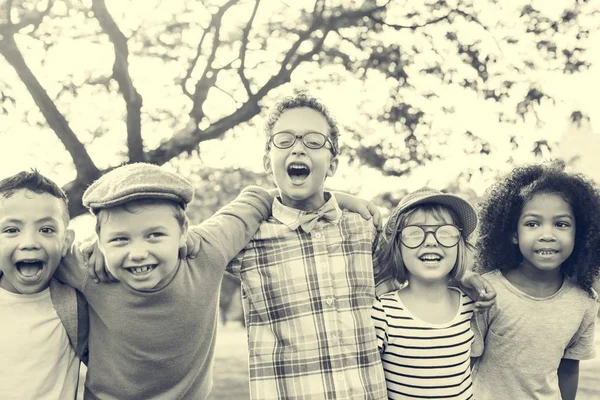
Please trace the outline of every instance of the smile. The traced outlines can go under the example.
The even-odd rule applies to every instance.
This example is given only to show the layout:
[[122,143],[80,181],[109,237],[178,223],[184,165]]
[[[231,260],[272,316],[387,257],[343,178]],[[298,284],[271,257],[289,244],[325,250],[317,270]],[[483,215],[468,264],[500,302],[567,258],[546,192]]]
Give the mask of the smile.
[[419,257],[420,260],[424,262],[439,262],[443,258],[441,255],[437,254],[429,253],[427,253],[420,256]]
[[45,263],[41,260],[25,260],[17,261],[15,265],[18,273],[21,278],[25,281],[36,281],[41,275],[44,268]]
[[138,276],[142,275],[146,275],[153,271],[157,266],[158,265],[153,264],[152,265],[148,265],[132,267],[126,267],[125,269],[132,274]]
[[543,249],[539,250],[536,250],[535,253],[538,254],[542,256],[550,256],[558,253],[558,251],[557,250],[547,249]]

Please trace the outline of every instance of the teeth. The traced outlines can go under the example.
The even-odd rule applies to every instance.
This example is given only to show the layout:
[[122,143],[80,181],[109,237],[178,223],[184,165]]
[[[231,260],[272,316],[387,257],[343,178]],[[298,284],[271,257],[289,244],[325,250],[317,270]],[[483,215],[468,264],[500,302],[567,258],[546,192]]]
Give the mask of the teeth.
[[540,250],[536,253],[543,255],[551,255],[557,253],[557,251],[553,250]]
[[434,254],[425,254],[421,256],[420,259],[424,261],[436,261],[441,259],[442,258],[438,255]]
[[138,267],[128,268],[135,274],[139,274],[144,273],[155,268],[152,266],[140,266],[142,267]]

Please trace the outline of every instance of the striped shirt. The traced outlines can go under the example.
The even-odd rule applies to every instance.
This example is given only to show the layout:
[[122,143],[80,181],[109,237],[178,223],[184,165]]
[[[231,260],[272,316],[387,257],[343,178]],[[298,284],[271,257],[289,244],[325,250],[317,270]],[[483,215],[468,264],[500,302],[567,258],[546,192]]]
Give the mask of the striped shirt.
[[228,267],[228,271],[239,277],[242,283],[242,297],[248,336],[251,398],[263,400],[272,399],[386,399],[385,380],[370,315],[375,297],[372,258],[372,247],[375,236],[373,224],[354,213],[340,210],[333,195],[329,201],[333,202],[338,216],[332,221],[321,220],[309,234],[299,227],[298,220],[302,212],[285,206],[276,198],[273,204],[273,217],[264,222],[250,243]]
[[433,324],[423,321],[412,315],[402,302],[398,290],[383,295],[375,302],[372,313],[378,340],[378,345],[384,367],[389,399],[473,399],[470,367],[470,351],[473,340],[473,334],[470,328],[470,320],[473,313],[474,303],[470,298],[461,292],[460,305],[453,320],[444,324]]

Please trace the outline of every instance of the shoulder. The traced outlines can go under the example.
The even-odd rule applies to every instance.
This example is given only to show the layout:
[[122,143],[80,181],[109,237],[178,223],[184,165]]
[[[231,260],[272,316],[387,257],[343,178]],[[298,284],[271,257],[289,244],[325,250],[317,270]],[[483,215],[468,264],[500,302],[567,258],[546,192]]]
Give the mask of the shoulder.
[[351,211],[347,210],[343,210],[342,215],[339,222],[340,226],[345,232],[352,233],[362,233],[366,234],[370,236],[374,239],[377,232],[372,220],[368,220],[364,218],[358,213]]
[[379,296],[378,297],[380,301],[380,302],[384,308],[387,306],[393,306],[399,304],[398,290],[393,290],[393,291],[385,293]]
[[565,283],[565,289],[564,294],[565,298],[573,302],[576,302],[583,305],[587,308],[593,308],[597,307],[600,300],[597,292],[593,289],[591,289],[591,293],[589,293],[578,286],[571,281],[567,279]]

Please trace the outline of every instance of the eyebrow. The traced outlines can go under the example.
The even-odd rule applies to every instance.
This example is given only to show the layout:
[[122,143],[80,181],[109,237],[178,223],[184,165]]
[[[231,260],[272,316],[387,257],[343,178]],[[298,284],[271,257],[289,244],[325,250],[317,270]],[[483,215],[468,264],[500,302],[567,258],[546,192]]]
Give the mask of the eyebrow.
[[[38,223],[43,223],[50,222],[57,223],[59,222],[56,218],[52,217],[44,217],[33,222]],[[23,222],[24,221],[16,218],[9,218],[1,222],[6,223],[11,223],[22,224]]]
[[288,129],[284,129],[286,130],[282,130],[274,132],[274,134],[281,133],[290,133],[295,134],[302,133],[305,135],[311,133],[318,133],[323,135],[327,137],[328,136],[327,133],[319,132],[321,131],[309,130],[303,132],[301,131],[295,131]]
[[[566,218],[573,220],[574,218],[574,217],[568,214],[559,214],[561,215],[556,215],[552,216],[553,219]],[[542,218],[542,215],[534,213],[527,213],[523,215],[522,218],[529,217]]]

